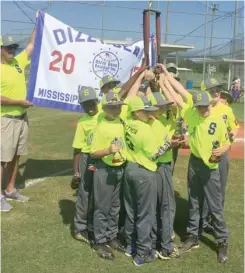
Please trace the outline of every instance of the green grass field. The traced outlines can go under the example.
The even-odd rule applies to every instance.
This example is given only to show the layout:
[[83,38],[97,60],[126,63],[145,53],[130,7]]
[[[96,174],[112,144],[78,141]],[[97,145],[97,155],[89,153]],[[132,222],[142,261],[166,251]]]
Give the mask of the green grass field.
[[[78,119],[79,115],[60,111],[41,108],[35,108],[29,110],[30,126],[30,148],[28,157],[22,158],[18,184],[27,183],[43,177],[48,177],[52,174],[62,171],[66,172],[31,186],[22,190],[23,194],[29,195],[31,199],[29,203],[13,203],[14,209],[9,213],[2,213],[2,273],[9,273],[116,273],[132,272],[199,273],[240,273],[244,272],[244,242],[243,225],[244,221],[243,184],[244,173],[242,160],[231,160],[229,179],[227,190],[225,214],[230,231],[230,251],[228,264],[222,266],[216,262],[215,246],[212,237],[208,236],[203,239],[200,248],[187,253],[180,259],[163,262],[159,260],[152,264],[146,265],[139,269],[134,266],[129,258],[120,253],[116,253],[116,260],[112,262],[100,259],[88,246],[76,241],[72,238],[70,230],[72,226],[75,196],[69,185],[72,173],[68,170],[72,168],[72,150],[71,146],[75,129],[73,121]],[[175,227],[176,235],[176,243],[179,244],[179,236],[184,234],[187,217],[187,205],[186,174],[188,158],[182,155],[178,160],[174,178],[175,189],[180,195],[176,196],[177,210]]]
[[239,121],[244,121],[244,102],[242,103],[234,103],[232,104],[232,108],[236,117]]

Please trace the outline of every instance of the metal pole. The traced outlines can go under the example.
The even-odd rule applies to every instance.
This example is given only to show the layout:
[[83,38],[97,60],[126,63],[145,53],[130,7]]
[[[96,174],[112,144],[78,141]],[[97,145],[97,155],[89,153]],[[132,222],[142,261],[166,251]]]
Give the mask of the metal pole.
[[[238,0],[236,0],[235,3],[235,10],[234,25],[233,37],[232,52],[232,59],[235,59],[236,45],[237,28],[237,22],[238,6]],[[235,75],[234,71],[235,65],[232,65],[232,68],[231,75],[233,79]]]
[[[212,14],[211,30],[210,40],[210,44],[209,57],[211,58],[212,43],[213,37],[213,32],[214,20],[213,22],[216,10],[218,10],[218,5],[216,4],[211,4]],[[209,74],[209,78],[211,76],[211,72],[209,70],[208,76]],[[210,64],[209,67],[210,69]]]
[[105,4],[105,0],[104,1],[102,8],[102,18],[101,25],[102,23],[101,35],[101,39],[103,42],[104,38],[104,12]]
[[205,26],[204,41],[204,49],[203,64],[203,80],[205,79],[205,75],[206,63],[206,44],[207,28],[207,22],[208,6],[208,0],[206,2],[206,7],[205,22]]
[[166,22],[165,37],[165,44],[169,43],[168,42],[168,20],[169,10],[170,0],[168,0],[167,4],[166,17]]

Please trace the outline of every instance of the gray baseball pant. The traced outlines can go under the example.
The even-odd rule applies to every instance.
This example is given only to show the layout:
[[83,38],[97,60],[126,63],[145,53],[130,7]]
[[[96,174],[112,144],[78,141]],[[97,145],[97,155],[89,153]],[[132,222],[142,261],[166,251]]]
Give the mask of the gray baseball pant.
[[[161,246],[161,250],[165,250],[169,253],[171,253],[173,249],[172,239],[171,238],[173,233],[174,217],[175,219],[176,206],[173,186],[172,181],[172,171],[171,162],[169,163],[160,163],[157,170],[156,174],[157,184],[157,210],[156,208],[157,216],[156,214],[152,235],[152,247],[156,249],[157,234],[159,234],[159,229],[160,227]],[[160,222],[158,227],[157,223],[159,218]]]
[[219,169],[209,169],[200,158],[198,158],[191,154],[189,162],[188,171],[188,182],[189,204],[189,216],[187,228],[187,233],[196,236],[198,236],[200,216],[200,208],[199,203],[203,203],[205,196],[207,203],[208,207],[212,218],[216,241],[218,242],[223,242],[228,240],[228,230],[225,222],[224,215],[224,210],[221,202],[222,198],[221,189]]
[[93,172],[88,170],[88,164],[90,156],[88,153],[81,153],[80,162],[80,167],[81,183],[80,181],[77,197],[75,213],[74,220],[74,232],[76,233],[81,232],[87,229],[92,230],[92,221],[90,220],[92,217],[93,212],[91,196],[92,196],[93,180]]
[[94,185],[93,183],[94,195],[94,233],[95,243],[98,244],[104,243],[112,240],[117,237],[118,229],[118,223],[120,207],[120,188],[123,177],[124,171],[124,166],[116,167],[112,167],[106,164],[101,160],[99,160],[96,165],[97,169],[94,173]]
[[[221,203],[224,210],[225,193],[228,178],[229,166],[229,161],[228,152],[223,155],[219,164],[220,179],[221,187]],[[205,228],[208,224],[208,217],[209,211],[206,199],[204,199],[201,222],[202,228]]]
[[137,254],[141,256],[142,255],[148,255],[152,247],[151,232],[153,225],[155,213],[155,203],[157,199],[157,194],[156,177],[155,172],[150,171],[140,165],[136,163],[128,162],[125,171],[124,192],[124,196],[125,208],[127,213],[125,223],[125,237],[127,245],[133,247],[136,243]]

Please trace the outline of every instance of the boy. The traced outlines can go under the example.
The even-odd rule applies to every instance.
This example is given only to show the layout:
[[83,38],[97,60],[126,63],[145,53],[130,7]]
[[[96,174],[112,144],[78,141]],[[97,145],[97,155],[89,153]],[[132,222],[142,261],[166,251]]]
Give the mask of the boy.
[[[221,85],[216,79],[212,78],[208,79],[201,83],[202,90],[209,92],[212,98],[211,107],[212,105],[212,112],[216,114],[221,117],[225,123],[229,134],[231,143],[234,141],[239,129],[239,125],[236,121],[232,108],[226,105],[221,102]],[[228,152],[222,156],[221,161],[219,165],[220,175],[221,186],[222,200],[222,205],[224,208],[225,195],[225,191],[227,183],[228,177],[229,165],[229,161]],[[205,200],[203,208],[203,212],[201,222],[202,226],[202,230],[207,233],[212,234],[214,233],[212,222],[208,221],[208,211],[209,213],[208,206]]]
[[160,147],[163,143],[168,147],[165,153],[157,159],[157,170],[156,174],[157,184],[157,194],[158,198],[157,207],[157,218],[154,227],[152,236],[153,238],[153,249],[157,248],[156,247],[156,243],[157,237],[158,232],[157,221],[160,217],[161,243],[161,249],[157,256],[163,260],[167,260],[173,258],[180,258],[178,248],[174,245],[172,241],[173,227],[175,215],[176,208],[173,185],[172,180],[172,173],[171,166],[173,158],[172,155],[172,149],[180,144],[180,141],[177,139],[171,139],[172,137],[171,132],[161,123],[160,119],[162,115],[166,112],[168,108],[173,102],[168,101],[164,99],[160,92],[156,92],[151,95],[151,100],[152,104],[160,109],[153,113],[154,118],[151,123],[152,128],[155,136],[155,140]]
[[218,159],[230,149],[230,143],[227,134],[227,130],[225,125],[221,118],[211,112],[211,99],[207,92],[201,91],[197,91],[193,96],[193,101],[194,107],[189,106],[183,107],[183,115],[185,120],[188,125],[189,139],[190,148],[192,153],[190,157],[188,171],[189,212],[189,217],[187,229],[188,238],[182,244],[181,248],[187,251],[193,248],[199,248],[198,238],[199,224],[200,219],[199,202],[202,203],[205,198],[213,220],[214,232],[218,246],[217,257],[219,263],[226,263],[228,259],[228,232],[224,218],[224,209],[221,202],[222,201]]
[[121,112],[121,108],[124,103],[119,98],[118,94],[110,91],[102,98],[102,106],[104,113],[104,118],[101,119],[95,131],[90,152],[92,158],[97,160],[96,165],[97,169],[94,174],[94,183],[93,187],[94,195],[94,216],[93,220],[94,226],[94,249],[101,258],[113,260],[115,257],[110,248],[111,248],[124,252],[125,250],[121,243],[117,240],[119,212],[120,208],[120,188],[124,172],[124,167],[126,160],[126,150],[124,138],[124,130],[119,118]]
[[[132,256],[136,250],[136,254],[132,262],[137,266],[141,266],[145,263],[153,262],[155,259],[155,254],[152,250],[152,241],[150,235],[152,229],[155,212],[154,209],[154,205],[156,198],[156,182],[155,173],[157,168],[156,163],[152,161],[152,157],[157,153],[158,149],[153,131],[148,123],[151,118],[152,113],[159,108],[153,107],[147,97],[134,96],[129,101],[129,109],[133,117],[124,122],[125,132],[125,137],[127,145],[127,165],[125,170],[124,191],[124,199],[126,211],[125,232],[127,247],[125,255]],[[136,232],[136,243],[133,239]]]
[[[89,243],[88,225],[88,210],[89,202],[91,195],[93,179],[93,172],[88,170],[88,166],[90,158],[89,154],[90,152],[90,147],[93,130],[95,129],[99,116],[98,101],[95,90],[91,87],[83,86],[79,92],[79,102],[84,110],[84,115],[79,119],[73,143],[74,153],[74,175],[73,179],[71,183],[72,188],[78,188],[78,193],[77,197],[75,214],[74,219],[74,235],[75,239],[80,240],[84,242]],[[90,211],[89,214],[93,212]]]

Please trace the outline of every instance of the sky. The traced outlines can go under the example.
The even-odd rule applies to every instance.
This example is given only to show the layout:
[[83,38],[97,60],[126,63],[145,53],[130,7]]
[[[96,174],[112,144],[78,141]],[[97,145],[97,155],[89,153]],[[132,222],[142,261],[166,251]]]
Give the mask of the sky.
[[[31,32],[33,27],[32,20],[35,21],[35,10],[41,9],[65,23],[94,37],[108,39],[117,39],[121,40],[130,39],[135,40],[142,39],[142,13],[143,9],[148,8],[148,1],[104,1],[79,1],[87,4],[80,4],[76,1],[1,1],[1,33],[16,35],[17,40],[28,36]],[[176,41],[186,35],[205,22],[206,2],[211,7],[211,1],[170,1],[169,6],[168,25],[168,43],[185,44],[194,45],[196,49],[204,49],[204,42],[205,26],[203,26],[185,38],[178,41]],[[234,20],[234,14],[230,15],[229,12],[235,12],[235,1],[213,1],[212,3],[219,5],[215,18],[222,17],[213,22],[213,35],[212,46],[227,43],[233,38]],[[153,7],[158,8],[161,12],[161,40],[164,44],[166,29],[166,19],[167,1],[153,1]],[[237,33],[244,33],[244,18],[238,18],[237,23]],[[239,17],[244,17],[244,1],[238,1]],[[207,37],[206,42],[208,47],[210,43],[211,23],[207,24]],[[209,16],[207,16],[207,21],[212,20],[212,12],[209,8]],[[151,31],[155,31],[153,17],[151,19],[152,22]],[[119,6],[126,6],[131,8],[119,8]],[[18,21],[20,22],[10,22],[4,20]],[[200,13],[198,14],[185,14],[187,13]]]

